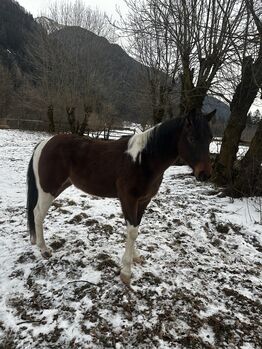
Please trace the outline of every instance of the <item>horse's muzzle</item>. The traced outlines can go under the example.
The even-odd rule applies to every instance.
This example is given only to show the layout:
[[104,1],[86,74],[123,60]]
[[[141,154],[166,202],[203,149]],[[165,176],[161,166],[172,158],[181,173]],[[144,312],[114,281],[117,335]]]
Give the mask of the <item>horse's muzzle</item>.
[[208,180],[211,176],[211,174],[209,173],[204,172],[206,171],[201,171],[196,177],[198,181],[199,181],[203,182]]
[[196,165],[194,169],[194,174],[197,180],[203,182],[203,181],[207,181],[211,176],[212,167],[211,166],[210,162],[206,162],[208,163],[200,164]]

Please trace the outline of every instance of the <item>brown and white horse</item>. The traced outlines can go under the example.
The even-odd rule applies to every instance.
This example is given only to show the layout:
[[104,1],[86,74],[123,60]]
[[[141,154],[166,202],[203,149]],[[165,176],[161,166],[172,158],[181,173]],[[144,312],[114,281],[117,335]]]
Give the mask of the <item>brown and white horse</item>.
[[125,250],[122,261],[121,278],[124,283],[130,283],[132,262],[139,261],[139,255],[134,246],[138,233],[138,227],[147,206],[160,187],[165,170],[174,163],[179,156],[193,169],[195,177],[202,181],[208,179],[211,173],[211,165],[209,155],[209,146],[212,136],[208,122],[216,111],[204,116],[193,111],[185,117],[174,119],[164,122],[142,133],[112,141],[97,140],[68,134],[60,134],[38,144],[35,149],[28,168],[28,194],[27,201],[28,223],[31,239],[31,243],[39,246],[43,257],[47,258],[51,256],[51,250],[46,246],[43,234],[43,221],[51,204],[56,197],[72,184],[87,193],[102,197],[119,198],[127,225],[127,238]]

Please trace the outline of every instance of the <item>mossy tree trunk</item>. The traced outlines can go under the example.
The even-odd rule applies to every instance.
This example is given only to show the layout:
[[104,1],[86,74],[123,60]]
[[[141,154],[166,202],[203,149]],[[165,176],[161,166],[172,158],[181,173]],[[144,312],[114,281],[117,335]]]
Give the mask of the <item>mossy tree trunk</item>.
[[246,125],[247,117],[248,112],[262,84],[262,47],[261,45],[260,54],[257,60],[253,63],[252,57],[247,57],[243,63],[241,80],[237,87],[232,101],[230,106],[231,112],[230,118],[224,133],[220,153],[217,157],[214,165],[213,178],[216,183],[220,185],[233,185],[234,178],[233,177],[233,166],[236,159],[236,156],[241,135]]
[[[220,154],[217,157],[214,166],[213,178],[216,183],[230,187],[238,191],[242,187],[247,189],[248,185],[249,176],[253,177],[252,181],[250,182],[257,180],[253,178],[257,175],[257,171],[252,170],[250,176],[245,169],[244,176],[247,178],[239,179],[242,175],[241,171],[244,171],[244,167],[247,166],[247,170],[251,170],[254,163],[258,164],[260,158],[258,149],[260,149],[258,138],[260,134],[260,128],[258,128],[257,134],[252,142],[250,151],[241,162],[239,173],[236,174],[233,170],[235,160],[241,135],[246,125],[248,112],[260,88],[262,88],[262,22],[257,15],[252,1],[246,1],[246,4],[248,11],[252,16],[257,30],[257,34],[256,38],[258,46],[257,57],[254,63],[251,56],[246,57],[243,61],[242,68],[241,80],[237,87],[232,101],[230,106],[231,114],[229,121],[224,133]],[[246,181],[244,186],[245,179]]]
[[202,59],[200,63],[200,70],[199,70],[196,83],[193,82],[195,73],[194,69],[190,69],[189,63],[186,59],[183,65],[183,72],[180,77],[181,79],[181,84],[180,111],[180,115],[184,115],[194,109],[201,112],[203,106],[204,100],[207,95],[207,93],[211,86],[214,78],[222,63],[212,54],[207,57]]
[[228,190],[232,191],[229,194],[235,197],[243,196],[247,196],[262,195],[262,190],[260,178],[262,172],[261,168],[262,158],[262,119],[258,125],[256,132],[252,140],[248,151],[244,157],[240,162],[237,168],[237,174],[232,187]]

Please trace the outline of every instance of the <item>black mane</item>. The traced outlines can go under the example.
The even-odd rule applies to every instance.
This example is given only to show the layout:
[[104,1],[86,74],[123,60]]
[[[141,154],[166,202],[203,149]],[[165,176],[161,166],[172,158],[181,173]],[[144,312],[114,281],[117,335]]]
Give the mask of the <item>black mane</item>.
[[171,151],[170,146],[172,141],[175,138],[179,139],[185,120],[184,116],[179,118],[172,119],[164,122],[159,125],[155,126],[150,135],[146,145],[142,152],[142,157],[147,155],[165,157],[169,155]]

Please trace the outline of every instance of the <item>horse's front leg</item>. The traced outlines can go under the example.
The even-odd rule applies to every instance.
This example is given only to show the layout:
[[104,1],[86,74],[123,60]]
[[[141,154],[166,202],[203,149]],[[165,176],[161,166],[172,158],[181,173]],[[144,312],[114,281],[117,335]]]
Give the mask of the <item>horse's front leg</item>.
[[133,258],[137,256],[137,252],[136,252],[134,247],[136,238],[137,238],[138,234],[137,212],[138,206],[138,201],[133,198],[129,197],[129,198],[125,197],[121,202],[123,213],[127,223],[127,237],[126,241],[125,250],[122,260],[122,267],[120,275],[121,280],[126,284],[130,284],[131,274],[131,269],[133,261]]
[[[148,204],[150,203],[151,199],[150,197],[149,199],[148,199],[141,201],[140,200],[138,201],[137,216],[137,226],[139,226],[145,210]],[[139,264],[143,262],[143,258],[140,254],[138,250],[134,247],[133,254],[133,262]]]
[[121,279],[125,284],[129,284],[130,283],[131,275],[131,269],[133,261],[133,259],[135,255],[135,251],[134,247],[135,241],[138,235],[138,227],[136,227],[127,223],[127,236],[125,250],[124,254],[122,258],[122,267],[120,275]]

